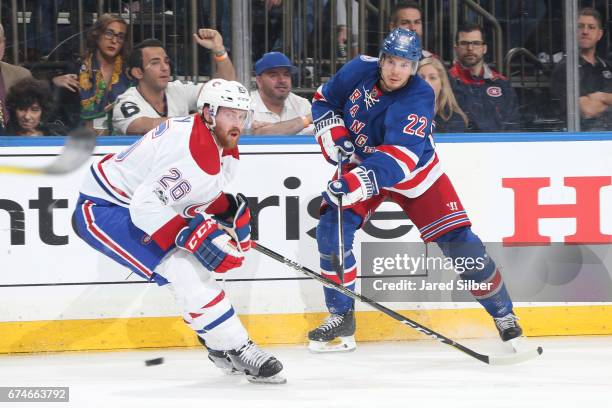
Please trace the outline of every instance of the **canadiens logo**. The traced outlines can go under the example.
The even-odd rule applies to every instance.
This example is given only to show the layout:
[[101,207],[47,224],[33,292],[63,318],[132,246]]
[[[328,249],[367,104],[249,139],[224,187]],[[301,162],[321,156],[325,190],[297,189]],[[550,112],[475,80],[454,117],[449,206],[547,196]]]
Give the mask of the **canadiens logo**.
[[200,203],[198,204],[190,205],[183,210],[183,215],[188,218],[193,218],[197,216],[200,212],[203,212],[208,203]]
[[148,245],[151,241],[151,237],[149,235],[145,234],[142,236],[141,243],[144,245]]
[[494,97],[498,97],[502,96],[502,90],[500,87],[494,86],[490,86],[492,87],[488,87],[486,91],[489,96]]

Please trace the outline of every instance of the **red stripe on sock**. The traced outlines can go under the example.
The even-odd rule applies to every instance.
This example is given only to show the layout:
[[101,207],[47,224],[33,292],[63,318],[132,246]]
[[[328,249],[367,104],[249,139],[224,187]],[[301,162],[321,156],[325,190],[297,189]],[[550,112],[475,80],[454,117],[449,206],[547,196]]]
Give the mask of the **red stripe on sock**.
[[485,297],[489,294],[495,292],[503,283],[502,276],[497,268],[494,274],[491,279],[484,283],[488,283],[488,289],[480,290],[471,290],[471,292],[475,297],[480,298]]

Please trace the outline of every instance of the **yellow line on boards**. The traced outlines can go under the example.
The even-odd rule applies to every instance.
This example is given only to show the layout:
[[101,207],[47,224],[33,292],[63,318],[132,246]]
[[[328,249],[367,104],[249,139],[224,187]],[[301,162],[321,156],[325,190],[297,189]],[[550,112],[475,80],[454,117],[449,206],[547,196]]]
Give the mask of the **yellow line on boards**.
[[[194,333],[179,317],[148,317],[144,318],[130,318],[13,322],[0,322],[0,353],[101,350],[200,346]],[[527,336],[576,335],[612,334],[612,304],[591,306],[557,306],[516,308],[516,313]],[[298,313],[294,314],[262,314],[240,316],[254,341],[262,345],[271,344],[297,344],[306,342],[306,332],[319,324],[325,313]],[[469,309],[398,311],[420,323],[453,339],[487,337],[497,336],[492,320],[482,308]],[[356,337],[358,341],[380,341],[422,339],[426,337],[379,312],[373,311],[357,312],[357,330]]]

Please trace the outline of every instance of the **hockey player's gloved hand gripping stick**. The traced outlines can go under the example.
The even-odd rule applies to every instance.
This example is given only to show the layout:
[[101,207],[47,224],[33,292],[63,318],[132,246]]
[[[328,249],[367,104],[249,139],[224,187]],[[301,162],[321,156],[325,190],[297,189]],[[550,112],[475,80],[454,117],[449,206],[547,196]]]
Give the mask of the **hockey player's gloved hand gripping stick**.
[[[338,175],[337,179],[333,180],[328,183],[327,190],[323,193],[323,197],[328,204],[332,206],[340,206],[344,208],[349,208],[353,206],[357,203],[368,199],[380,193],[374,172],[365,168],[360,166],[343,175]],[[342,197],[342,204],[339,203],[338,197]]]
[[[337,213],[338,223],[338,254],[336,257],[332,252],[332,263],[341,282],[344,282],[344,258],[345,250],[343,228],[344,223],[343,220],[343,212],[342,197],[345,193],[341,192],[339,194],[335,194],[338,201]],[[341,181],[342,175],[342,164],[344,151],[338,147],[337,152],[337,179]]]
[[326,287],[336,290],[354,299],[366,303],[375,309],[433,339],[457,349],[478,360],[490,365],[506,365],[515,364],[535,358],[543,352],[542,348],[533,349],[511,354],[494,356],[481,354],[446,337],[424,326],[419,323],[404,316],[363,295],[356,293],[341,285],[326,279],[310,269],[303,266],[253,241],[253,248],[259,252],[272,258],[322,283]]
[[188,226],[183,228],[176,237],[176,246],[190,252],[200,261],[204,267],[211,271],[222,273],[242,265],[244,257],[238,248],[238,244],[233,240],[231,236],[219,228],[217,221],[210,217],[199,214],[192,219]]
[[355,151],[355,147],[349,138],[349,134],[342,118],[333,114],[333,112],[329,112],[324,117],[316,121],[315,126],[315,137],[320,146],[325,159],[330,163],[335,165],[336,152],[341,150],[343,158],[349,158]]
[[235,201],[236,211],[231,221],[221,220],[215,217],[216,221],[239,243],[241,252],[247,252],[251,247],[251,231],[250,220],[251,222],[250,210],[248,206],[248,200],[242,193],[238,193],[235,198],[229,194],[227,194],[228,198],[231,197]]

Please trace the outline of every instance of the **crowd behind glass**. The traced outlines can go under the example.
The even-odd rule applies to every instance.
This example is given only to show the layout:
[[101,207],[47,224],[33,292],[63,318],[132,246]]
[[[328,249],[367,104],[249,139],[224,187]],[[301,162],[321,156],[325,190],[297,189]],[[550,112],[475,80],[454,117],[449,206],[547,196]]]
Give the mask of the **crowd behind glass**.
[[[130,22],[123,14],[100,14],[86,31],[84,52],[77,56],[50,63],[45,57],[54,51],[53,37],[57,38],[57,27],[37,27],[44,32],[36,37],[35,47],[21,47],[30,57],[21,64],[0,62],[0,134],[8,136],[65,135],[69,130],[81,125],[92,127],[100,134],[117,135],[145,133],[169,117],[193,113],[201,85],[171,80],[185,77],[187,64],[179,58],[175,61],[170,59],[163,40],[148,38],[135,43],[131,37]],[[530,50],[541,61],[540,74],[547,68],[547,83],[533,93],[500,73],[502,69],[491,61],[496,44],[491,38],[491,28],[465,13],[468,18],[459,22],[452,36],[452,55],[448,58],[449,50],[437,50],[432,40],[424,51],[418,74],[429,82],[439,83],[443,96],[437,102],[436,132],[510,132],[540,130],[565,130],[566,106],[566,62],[562,50],[553,54]],[[308,58],[299,58],[300,40],[296,35],[283,35],[282,21],[291,21],[296,28],[302,24],[307,33],[315,34],[313,13],[329,12],[330,3],[326,0],[305,0],[297,3],[303,12],[290,19],[280,17],[288,10],[281,0],[252,0],[252,40],[254,119],[247,134],[312,134],[312,117],[309,110],[309,100],[319,83],[312,81],[312,66],[308,66]],[[580,86],[578,103],[583,131],[612,131],[612,69],[608,58],[605,10],[595,1],[583,1],[578,14],[577,29]],[[192,33],[194,43],[199,45],[199,74],[204,78],[211,74],[227,79],[237,79],[231,56],[231,29],[228,6],[215,7],[216,19],[200,18],[202,25],[214,22],[218,30],[201,28]],[[325,80],[358,52],[358,2],[336,1],[334,45],[326,58],[335,63],[318,66],[318,79]],[[422,38],[429,33],[425,24],[437,17],[429,12],[426,20],[420,2],[398,1],[390,10],[386,29],[401,27],[414,31]],[[533,21],[534,26],[552,12],[549,1],[534,0],[521,6],[524,21]],[[10,60],[11,44],[5,17],[0,28],[0,61]],[[520,36],[507,24],[505,34],[509,45],[526,45],[530,24],[522,24]],[[146,7],[160,7],[161,0],[126,1],[121,10],[136,14]],[[380,32],[367,32],[367,52],[373,55]],[[166,15],[182,14],[178,1],[161,5]],[[495,8],[496,1],[481,1],[481,6]],[[291,53],[284,52],[283,41],[290,42]],[[310,85],[303,81],[305,75],[311,77]],[[10,12],[3,3],[3,17]],[[210,4],[201,14],[210,13]]]

